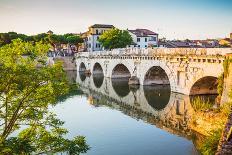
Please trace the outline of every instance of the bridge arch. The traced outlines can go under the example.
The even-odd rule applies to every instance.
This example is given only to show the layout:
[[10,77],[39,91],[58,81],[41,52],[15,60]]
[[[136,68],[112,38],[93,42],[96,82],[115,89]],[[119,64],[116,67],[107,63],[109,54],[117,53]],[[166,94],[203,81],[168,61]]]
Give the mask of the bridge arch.
[[93,69],[92,72],[95,76],[96,74],[99,75],[103,75],[104,77],[104,72],[101,64],[97,62],[93,65]]
[[146,85],[146,83],[145,79],[146,75],[151,68],[155,66],[156,67],[158,67],[160,71],[162,71],[164,75],[167,75],[168,79],[167,81],[167,77],[165,80],[167,85],[168,84],[167,82],[168,80],[172,91],[175,91],[176,89],[176,77],[174,73],[174,72],[171,71],[169,64],[163,61],[158,60],[154,60],[156,61],[153,61],[149,63],[143,62],[140,64],[139,71],[140,82],[142,85]]
[[214,76],[205,76],[200,78],[191,86],[189,95],[205,95],[209,94],[214,95],[218,94],[217,92],[218,78]]
[[128,80],[131,76],[131,74],[130,69],[124,64],[120,63],[116,65],[115,65],[112,70],[111,77],[112,78],[128,78]]
[[144,79],[143,84],[146,85],[168,85],[170,84],[168,76],[165,71],[164,69],[163,69],[159,66],[153,66],[149,69],[148,70],[144,76]]
[[79,72],[85,72],[86,68],[86,65],[82,62],[81,61],[79,68]]

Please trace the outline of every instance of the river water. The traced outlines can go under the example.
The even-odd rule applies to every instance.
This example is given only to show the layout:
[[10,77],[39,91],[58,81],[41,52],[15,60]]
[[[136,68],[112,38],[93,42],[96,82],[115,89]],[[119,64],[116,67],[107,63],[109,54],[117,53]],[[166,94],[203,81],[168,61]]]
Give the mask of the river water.
[[179,155],[198,154],[195,147],[194,134],[188,129],[187,124],[194,110],[191,105],[189,97],[187,96],[171,92],[169,86],[142,86],[130,87],[125,79],[113,79],[105,78],[102,76],[93,76],[87,77],[83,74],[73,72],[69,72],[68,74],[71,81],[76,81],[79,85],[81,90],[75,95],[60,103],[55,107],[53,109],[60,119],[65,122],[64,126],[69,130],[68,138],[73,138],[74,136],[81,135],[85,136],[87,141],[91,148],[87,153],[89,155]]

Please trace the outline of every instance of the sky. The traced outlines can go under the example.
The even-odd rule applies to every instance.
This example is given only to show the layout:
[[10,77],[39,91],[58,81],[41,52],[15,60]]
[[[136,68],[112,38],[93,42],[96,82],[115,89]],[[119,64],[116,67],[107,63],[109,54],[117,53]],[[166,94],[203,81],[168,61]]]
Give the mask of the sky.
[[168,39],[195,39],[218,38],[229,37],[229,33],[232,32],[232,0],[0,0],[0,32],[4,32],[13,31],[30,35],[40,33],[47,32],[49,29],[58,34],[71,33],[78,33],[87,31],[89,26],[95,24],[111,24],[120,29],[127,29],[146,28],[158,33],[160,37],[164,37]]

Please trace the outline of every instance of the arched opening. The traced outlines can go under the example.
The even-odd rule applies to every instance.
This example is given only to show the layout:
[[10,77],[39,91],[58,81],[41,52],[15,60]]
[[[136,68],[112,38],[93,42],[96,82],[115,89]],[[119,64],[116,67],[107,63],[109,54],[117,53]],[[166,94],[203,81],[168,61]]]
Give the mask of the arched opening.
[[112,86],[116,94],[120,97],[124,97],[128,95],[130,91],[129,85],[128,83],[128,79],[122,78],[120,79],[112,79]]
[[144,85],[168,85],[170,84],[169,79],[166,73],[161,67],[157,66],[154,66],[150,68],[147,72],[144,79]]
[[86,67],[84,63],[82,61],[79,67],[79,72],[85,72],[86,71]]
[[121,64],[119,64],[115,66],[112,72],[112,78],[124,78],[128,79],[132,76],[131,75],[128,69],[125,65]]
[[93,80],[95,87],[100,88],[103,82],[104,78],[103,70],[101,65],[99,63],[95,63],[93,67],[93,72],[92,70],[93,76]]
[[102,74],[103,76],[103,70],[100,64],[99,63],[95,63],[93,67],[93,74],[96,75],[96,74],[101,75]]
[[101,76],[101,74],[99,75],[93,75],[93,81],[96,88],[100,88],[102,86],[104,79],[103,73]]
[[169,102],[170,98],[171,90],[169,85],[156,85],[154,86],[146,86],[142,87],[144,88],[144,94],[147,101],[149,105],[155,109],[155,110],[159,111],[165,108]]
[[79,75],[82,82],[85,81],[86,77],[85,73],[84,72],[80,72]]
[[190,93],[190,95],[214,95],[218,94],[217,91],[218,79],[215,77],[211,76],[207,76],[202,78],[198,80],[197,80],[191,88]]

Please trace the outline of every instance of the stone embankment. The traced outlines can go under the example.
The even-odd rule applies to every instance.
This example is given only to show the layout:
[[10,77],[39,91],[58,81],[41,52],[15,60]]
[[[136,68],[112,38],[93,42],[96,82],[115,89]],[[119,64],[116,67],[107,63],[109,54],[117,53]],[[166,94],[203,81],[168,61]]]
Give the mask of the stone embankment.
[[[222,136],[219,143],[218,149],[216,155],[231,155],[232,153],[232,113],[231,113],[228,118],[228,120],[223,131]],[[232,101],[229,95],[232,89],[232,63],[230,63],[228,67],[228,75],[224,80],[224,87],[221,102],[221,104],[224,104],[228,102],[232,102]],[[232,57],[232,56],[229,56],[230,60]]]
[[232,113],[231,113],[228,119],[228,122],[227,122],[223,131],[222,136],[219,143],[218,149],[216,155],[232,155],[232,137],[231,132],[229,136],[229,133],[230,129],[231,131],[232,123]]

